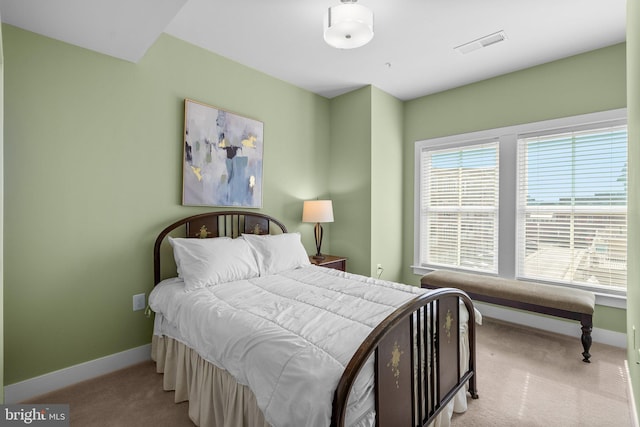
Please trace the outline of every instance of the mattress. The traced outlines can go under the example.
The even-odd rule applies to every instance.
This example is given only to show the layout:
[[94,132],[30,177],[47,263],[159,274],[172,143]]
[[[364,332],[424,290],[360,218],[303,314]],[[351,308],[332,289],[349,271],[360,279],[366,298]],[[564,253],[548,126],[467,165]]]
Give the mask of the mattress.
[[[225,283],[188,292],[179,278],[165,280],[154,288],[148,301],[155,314],[154,335],[169,337],[193,349],[205,360],[229,373],[238,383],[251,389],[267,422],[275,427],[329,426],[332,408],[333,393],[345,367],[361,343],[377,324],[404,303],[427,290],[310,265],[272,275]],[[357,427],[373,425],[375,419],[373,393],[373,363],[369,360],[350,395],[346,425]],[[450,410],[462,411],[466,409],[465,395],[452,404]],[[468,317],[463,305],[460,313],[465,325]]]

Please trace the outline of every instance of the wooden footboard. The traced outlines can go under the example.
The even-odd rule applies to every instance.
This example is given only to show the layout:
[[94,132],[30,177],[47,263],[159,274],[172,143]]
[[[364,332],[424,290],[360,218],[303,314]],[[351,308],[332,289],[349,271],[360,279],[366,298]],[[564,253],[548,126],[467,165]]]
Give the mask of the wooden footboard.
[[[451,288],[444,288],[420,296],[400,307],[373,330],[356,352],[347,366],[334,395],[332,427],[344,427],[349,394],[358,374],[365,363],[371,356],[375,357],[376,425],[382,427],[426,426],[433,421],[456,394],[468,381],[471,397],[477,398],[475,367],[475,327],[473,303],[464,292]],[[469,313],[468,332],[469,358],[461,364],[468,369],[461,369],[460,335],[460,299]]]

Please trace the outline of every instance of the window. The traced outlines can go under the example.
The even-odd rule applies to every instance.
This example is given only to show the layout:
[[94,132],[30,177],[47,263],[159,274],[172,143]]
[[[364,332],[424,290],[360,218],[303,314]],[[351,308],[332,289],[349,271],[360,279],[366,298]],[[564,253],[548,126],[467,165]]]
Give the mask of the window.
[[610,111],[416,142],[416,234],[414,271],[419,274],[438,268],[457,269],[589,289],[612,295],[626,295],[627,177],[627,152],[626,109]]
[[421,168],[424,172],[422,178],[421,214],[424,226],[421,231],[421,264],[445,267],[461,267],[497,273],[498,173],[498,142],[494,141],[489,143],[471,145],[458,148],[435,150],[423,150],[422,155]]
[[517,272],[519,277],[607,287],[622,288],[626,287],[627,183],[626,171],[627,161],[627,138],[626,125],[601,129],[523,138],[518,141],[518,247]]

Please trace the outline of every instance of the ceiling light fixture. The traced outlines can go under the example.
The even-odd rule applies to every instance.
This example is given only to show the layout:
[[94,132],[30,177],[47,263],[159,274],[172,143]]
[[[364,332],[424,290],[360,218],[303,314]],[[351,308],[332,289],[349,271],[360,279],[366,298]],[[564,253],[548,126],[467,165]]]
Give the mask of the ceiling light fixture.
[[341,4],[329,8],[324,20],[324,39],[330,46],[341,49],[349,49],[361,47],[368,43],[374,37],[373,24],[373,12],[365,6],[356,4],[356,0],[341,0]]

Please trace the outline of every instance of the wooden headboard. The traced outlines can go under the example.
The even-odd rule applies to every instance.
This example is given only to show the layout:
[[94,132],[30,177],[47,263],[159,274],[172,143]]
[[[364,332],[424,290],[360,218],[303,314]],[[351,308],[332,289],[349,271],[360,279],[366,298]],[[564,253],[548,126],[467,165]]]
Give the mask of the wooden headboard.
[[179,236],[191,238],[237,237],[243,234],[278,234],[287,232],[285,225],[277,219],[264,214],[241,211],[218,211],[190,216],[179,220],[162,230],[156,239],[154,246],[154,286],[161,282],[161,268],[160,263],[162,242],[168,234],[180,228],[184,228],[184,232]]

